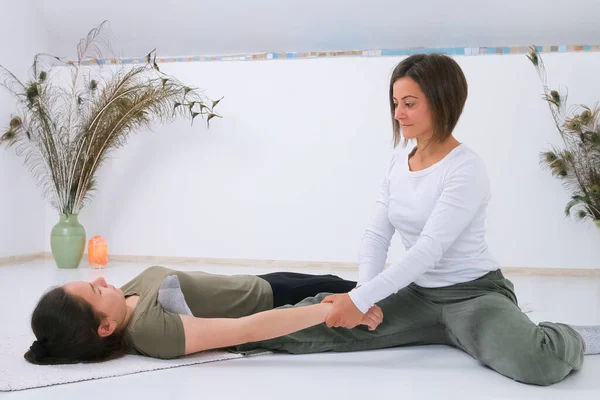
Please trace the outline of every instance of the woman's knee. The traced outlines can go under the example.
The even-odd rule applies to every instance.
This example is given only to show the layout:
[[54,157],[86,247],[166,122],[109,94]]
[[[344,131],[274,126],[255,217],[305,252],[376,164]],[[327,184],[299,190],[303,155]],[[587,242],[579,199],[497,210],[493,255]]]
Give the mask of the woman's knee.
[[528,384],[543,386],[547,386],[562,381],[574,368],[562,360],[558,358],[547,349],[539,349],[539,351],[530,351],[508,352],[503,355],[497,356],[491,360],[480,360],[502,374],[516,381]]
[[560,338],[550,339],[544,330],[532,323],[525,326],[513,326],[509,329],[493,322],[481,325],[477,331],[473,333],[475,353],[480,360],[502,374],[524,383],[545,386],[551,385],[564,379],[574,368],[571,358],[565,353],[557,350],[564,348]]

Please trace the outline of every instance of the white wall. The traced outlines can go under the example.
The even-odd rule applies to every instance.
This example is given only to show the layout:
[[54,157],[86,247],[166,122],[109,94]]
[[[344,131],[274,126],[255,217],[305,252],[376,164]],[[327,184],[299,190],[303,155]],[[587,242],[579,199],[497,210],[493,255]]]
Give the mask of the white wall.
[[[211,98],[225,97],[219,107],[225,119],[215,120],[208,132],[199,121],[192,129],[186,121],[135,135],[126,147],[116,152],[99,175],[99,191],[80,217],[90,236],[98,234],[107,238],[111,254],[356,262],[357,248],[391,151],[391,131],[387,99],[389,73],[400,58],[341,58],[330,59],[163,64],[162,69],[193,85],[206,88]],[[548,144],[560,142],[547,107],[541,99],[541,84],[525,55],[498,56],[457,57],[470,82],[469,102],[454,134],[487,160],[494,196],[488,219],[490,248],[503,266],[582,268],[600,268],[600,234],[592,223],[578,224],[563,217],[563,208],[569,197],[559,182],[540,169],[537,156]],[[594,103],[599,92],[596,78],[600,53],[544,55],[551,83],[568,85],[571,102]],[[399,240],[395,237],[389,260],[399,257],[403,251]],[[47,218],[47,232],[58,218],[52,212]]]
[[[7,149],[3,145],[0,149],[0,257],[28,254],[43,251],[44,245],[45,210],[40,190],[36,186],[28,170],[23,163],[23,159],[16,156],[14,149]],[[46,51],[48,46],[46,32],[31,0],[22,0],[18,1],[3,1],[0,5],[0,15],[4,16],[3,21],[0,25],[0,63],[14,73],[20,79],[26,79],[35,54]],[[0,135],[4,133],[3,129],[7,127],[12,113],[16,110],[14,99],[0,87]]]

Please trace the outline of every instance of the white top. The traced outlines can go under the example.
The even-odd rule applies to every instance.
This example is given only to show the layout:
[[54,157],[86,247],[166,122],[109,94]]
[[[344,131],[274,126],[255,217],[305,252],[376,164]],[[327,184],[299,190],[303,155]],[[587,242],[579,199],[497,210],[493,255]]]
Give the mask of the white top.
[[[485,226],[486,208],[491,197],[489,181],[483,159],[462,143],[436,164],[420,171],[409,171],[408,156],[394,155],[386,172],[380,195],[360,246],[358,287],[348,294],[359,310],[364,313],[374,304],[414,282],[421,287],[441,287],[474,280],[491,271],[497,270],[499,265],[490,253],[485,240]],[[400,234],[407,251],[400,259],[384,271],[390,241],[395,231]]]

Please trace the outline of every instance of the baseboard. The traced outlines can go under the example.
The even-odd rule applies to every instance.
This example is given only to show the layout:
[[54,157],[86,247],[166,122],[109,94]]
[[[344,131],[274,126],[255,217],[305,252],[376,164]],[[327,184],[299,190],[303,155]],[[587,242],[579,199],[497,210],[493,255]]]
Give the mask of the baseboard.
[[26,263],[46,257],[46,253],[34,253],[22,255],[10,256],[4,257],[0,257],[0,266],[18,264]]
[[[192,257],[152,256],[111,255],[110,260],[111,264],[120,262],[152,265],[222,266],[235,267],[256,267],[286,269],[337,270],[357,271],[358,263],[346,262],[272,260],[237,259]],[[517,276],[554,276],[600,278],[600,269],[543,268],[505,266],[501,269],[506,275]],[[52,259],[52,254],[47,252],[0,258],[0,265],[18,264],[41,259]],[[87,255],[83,256],[82,265],[87,262]]]
[[[336,262],[297,261],[275,260],[234,259],[216,258],[190,257],[154,256],[110,255],[109,260],[110,263],[116,263],[121,262],[126,263],[147,264],[148,266],[157,265],[187,265],[192,266],[196,265],[213,266],[253,267],[303,269],[346,270],[357,270],[358,266],[356,263]],[[43,253],[43,258],[48,259],[52,259],[52,254],[49,252]],[[85,255],[82,263],[86,263],[87,255]]]
[[596,279],[600,279],[600,269],[596,268],[595,269],[557,268],[545,268],[523,267],[502,267],[501,270],[505,275],[518,276],[554,276],[577,277],[582,277]]

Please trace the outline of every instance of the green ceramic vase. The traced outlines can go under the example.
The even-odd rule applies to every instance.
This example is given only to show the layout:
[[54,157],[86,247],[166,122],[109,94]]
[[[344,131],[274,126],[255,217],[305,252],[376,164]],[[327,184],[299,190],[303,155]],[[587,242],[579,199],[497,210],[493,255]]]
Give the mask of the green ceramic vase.
[[54,259],[58,268],[77,268],[83,256],[86,240],[86,233],[84,227],[78,222],[78,215],[74,214],[61,214],[59,222],[54,226],[51,232],[51,248]]

